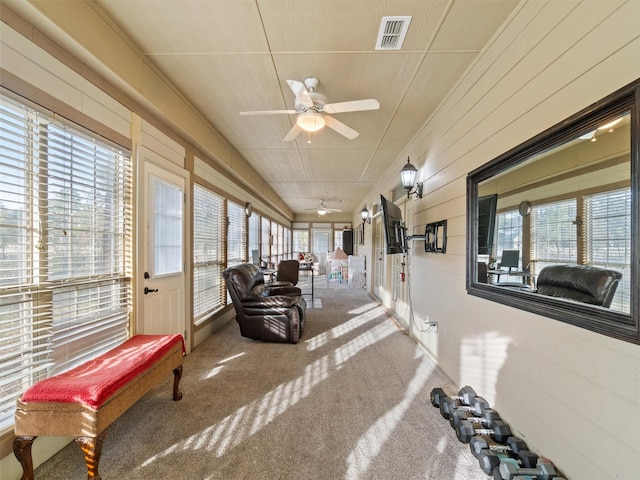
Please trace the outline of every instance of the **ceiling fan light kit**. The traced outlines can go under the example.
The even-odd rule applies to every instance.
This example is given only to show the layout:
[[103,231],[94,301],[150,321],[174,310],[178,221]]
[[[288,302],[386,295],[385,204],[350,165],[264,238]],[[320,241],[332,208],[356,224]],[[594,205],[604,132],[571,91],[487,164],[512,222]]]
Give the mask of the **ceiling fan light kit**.
[[324,204],[324,200],[322,199],[317,207],[305,210],[312,210],[316,211],[318,215],[323,216],[329,213],[334,212],[342,212],[342,210],[338,209],[329,208]]
[[324,117],[313,110],[309,110],[300,114],[297,118],[297,125],[304,130],[308,132],[315,132],[323,128],[326,124]]
[[295,124],[284,138],[284,142],[293,141],[302,131],[313,133],[318,131],[327,126],[348,139],[355,139],[359,133],[328,114],[334,114],[359,111],[376,110],[380,108],[379,102],[375,99],[369,99],[332,103],[327,103],[327,98],[316,90],[320,80],[313,77],[308,77],[302,82],[295,80],[286,80],[295,97],[295,110],[269,110],[240,112],[241,115],[299,114]]

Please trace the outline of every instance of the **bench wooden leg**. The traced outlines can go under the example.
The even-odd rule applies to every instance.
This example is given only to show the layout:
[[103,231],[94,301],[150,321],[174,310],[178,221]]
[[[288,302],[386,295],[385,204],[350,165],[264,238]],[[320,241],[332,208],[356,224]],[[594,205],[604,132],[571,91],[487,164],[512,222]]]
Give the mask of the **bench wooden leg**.
[[102,447],[106,436],[106,429],[96,437],[86,437],[80,436],[75,438],[75,442],[79,445],[84,454],[85,461],[87,468],[88,480],[101,480],[98,469]]
[[174,401],[178,401],[182,398],[182,394],[179,390],[179,383],[181,379],[183,371],[183,365],[181,364],[173,370],[174,375],[173,398]]
[[14,454],[21,465],[23,472],[21,480],[34,480],[34,471],[31,450],[33,442],[37,437],[33,436],[22,436],[14,438],[13,447]]

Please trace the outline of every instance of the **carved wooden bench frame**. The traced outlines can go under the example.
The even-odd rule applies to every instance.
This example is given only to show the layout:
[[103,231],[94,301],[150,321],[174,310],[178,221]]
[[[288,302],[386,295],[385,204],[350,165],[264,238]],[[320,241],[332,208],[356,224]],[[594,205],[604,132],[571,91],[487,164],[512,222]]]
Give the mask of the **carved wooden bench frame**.
[[39,436],[62,436],[75,437],[75,441],[83,451],[89,480],[101,480],[98,469],[102,446],[105,440],[107,427],[165,377],[167,373],[172,371],[174,375],[173,390],[173,401],[179,401],[183,395],[178,389],[183,370],[183,344],[179,342],[147,369],[128,383],[109,398],[97,409],[81,403],[41,402],[32,402],[26,403],[18,398],[15,416],[15,437],[13,447],[14,453],[21,465],[23,472],[21,480],[34,480],[34,471],[31,450],[34,440]]

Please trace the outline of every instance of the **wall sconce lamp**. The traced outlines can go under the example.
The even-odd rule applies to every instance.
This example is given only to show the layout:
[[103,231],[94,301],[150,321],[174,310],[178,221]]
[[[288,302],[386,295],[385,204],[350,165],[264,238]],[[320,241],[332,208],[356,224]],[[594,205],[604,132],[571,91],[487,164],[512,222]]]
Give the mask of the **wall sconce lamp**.
[[422,198],[423,194],[423,183],[421,182],[416,183],[416,187],[412,192],[412,190],[417,172],[417,168],[410,163],[409,156],[406,163],[400,172],[402,187],[407,190],[407,197],[410,198],[412,194],[416,194],[418,198]]
[[371,223],[371,219],[369,215],[369,211],[366,208],[366,204],[361,211],[360,212],[360,213],[363,223]]

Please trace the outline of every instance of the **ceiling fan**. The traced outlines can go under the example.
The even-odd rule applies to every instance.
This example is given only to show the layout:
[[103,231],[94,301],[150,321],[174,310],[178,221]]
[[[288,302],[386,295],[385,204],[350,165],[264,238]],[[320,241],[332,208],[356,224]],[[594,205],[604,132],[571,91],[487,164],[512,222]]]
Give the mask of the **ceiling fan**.
[[325,125],[351,140],[356,138],[359,133],[328,114],[332,114],[379,109],[380,105],[376,99],[367,99],[333,103],[327,103],[327,98],[316,90],[320,80],[313,77],[307,77],[303,83],[295,80],[286,80],[295,95],[295,110],[272,110],[239,112],[242,115],[299,114],[295,124],[285,137],[283,141],[293,141],[302,130],[311,133],[322,129]]
[[313,210],[317,211],[318,215],[322,216],[332,212],[342,212],[342,210],[338,209],[329,208],[324,204],[324,200],[321,200],[319,205],[315,208],[307,209],[304,210]]

